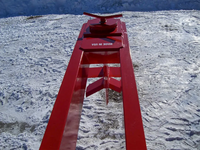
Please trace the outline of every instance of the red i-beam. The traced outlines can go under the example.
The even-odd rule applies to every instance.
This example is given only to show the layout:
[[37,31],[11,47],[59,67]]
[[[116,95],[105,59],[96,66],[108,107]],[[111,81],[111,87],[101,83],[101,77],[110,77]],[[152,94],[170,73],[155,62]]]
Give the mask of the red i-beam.
[[[124,121],[125,128],[126,146],[126,150],[147,150],[146,145],[139,102],[134,73],[130,52],[127,33],[125,23],[120,21],[120,19],[112,19],[118,17],[122,17],[122,15],[102,16],[98,16],[93,14],[85,13],[84,14],[97,18],[89,21],[83,25],[77,41],[65,74],[56,100],[39,150],[75,150],[78,133],[81,114],[85,91],[86,88],[86,97],[104,88],[106,89],[106,101],[108,104],[108,88],[120,92],[122,91],[123,99]],[[86,87],[87,78],[94,78],[96,77],[101,78],[93,83]],[[104,64],[104,67],[91,68],[89,64]],[[120,67],[109,67],[109,64],[119,64]],[[111,77],[121,77],[120,81]]]

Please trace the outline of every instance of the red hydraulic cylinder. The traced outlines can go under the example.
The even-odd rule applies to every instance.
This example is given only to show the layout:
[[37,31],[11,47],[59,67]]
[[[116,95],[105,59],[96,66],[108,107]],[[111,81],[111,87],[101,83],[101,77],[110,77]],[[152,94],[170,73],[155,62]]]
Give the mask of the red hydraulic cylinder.
[[[125,23],[120,21],[120,19],[113,19],[113,18],[122,16],[121,14],[109,16],[100,16],[87,13],[83,14],[97,18],[88,21],[87,23],[83,24],[80,34],[78,38],[64,77],[55,103],[39,150],[75,150],[83,102],[85,92],[87,97],[88,96],[102,89],[106,88],[106,103],[108,103],[108,88],[109,88],[118,92],[122,92],[123,98],[124,121],[125,127],[126,150],[147,150],[146,145],[141,113],[140,108],[137,90],[132,62],[131,58],[127,33]],[[86,83],[88,78],[94,78],[96,77],[100,78],[100,79],[91,84],[86,89]],[[102,64],[105,66],[94,68],[90,67],[91,64]],[[111,64],[118,64],[118,67],[108,66]],[[115,79],[114,77],[122,78],[119,80]]]

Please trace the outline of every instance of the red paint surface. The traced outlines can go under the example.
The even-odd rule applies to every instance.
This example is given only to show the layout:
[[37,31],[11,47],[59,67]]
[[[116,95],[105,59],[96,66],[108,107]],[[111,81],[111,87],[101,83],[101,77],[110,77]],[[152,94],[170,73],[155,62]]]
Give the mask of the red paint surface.
[[[86,14],[98,18],[89,21],[83,25],[65,74],[48,124],[39,150],[73,150],[76,148],[76,144],[84,96],[86,86],[87,78],[101,77],[101,78],[87,87],[86,96],[88,96],[104,88],[106,89],[106,103],[108,103],[108,87],[118,92],[122,91],[123,97],[124,117],[126,144],[126,149],[131,150],[146,150],[146,145],[139,102],[135,80],[132,62],[130,54],[128,38],[126,31],[125,23],[120,21],[119,19],[113,19],[113,17],[119,17],[123,15],[105,16],[101,16],[85,13]],[[104,67],[94,68],[89,67],[90,64],[104,64]],[[121,67],[109,67],[108,64],[112,64],[117,62]],[[114,77],[121,77],[120,82],[112,77]]]

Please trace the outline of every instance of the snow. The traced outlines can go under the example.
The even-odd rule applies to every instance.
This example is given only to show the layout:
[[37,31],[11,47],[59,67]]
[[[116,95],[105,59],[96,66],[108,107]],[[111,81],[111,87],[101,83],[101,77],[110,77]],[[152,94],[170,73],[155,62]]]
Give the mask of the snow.
[[[122,21],[126,22],[132,59],[134,67],[145,133],[147,145],[147,148],[156,150],[165,149],[186,149],[200,150],[200,85],[200,50],[200,10],[176,10],[164,11],[138,12],[130,10],[135,10],[184,9],[199,9],[199,1],[174,1],[170,3],[170,1],[136,1],[128,0],[102,1],[71,1],[59,0],[56,4],[54,0],[39,1],[8,1],[2,0],[0,3],[0,17],[13,16],[19,16],[17,17],[0,18],[0,149],[7,150],[13,149],[32,150],[38,150],[60,86],[81,27],[90,17],[79,15],[84,11],[115,12],[120,11],[123,15]],[[114,149],[125,149],[125,139],[123,123],[123,112],[121,95],[114,93],[110,94],[110,101],[107,107],[105,103],[104,91],[101,91],[85,99],[82,113],[77,144],[77,149]],[[33,15],[40,14],[41,16],[30,17],[17,15]],[[48,13],[62,13],[59,15],[43,15]],[[89,79],[87,84],[92,83],[93,79]],[[73,8],[68,6],[72,4]]]
[[33,15],[56,14],[81,14],[85,11],[89,12],[110,13],[121,11],[144,11],[167,10],[178,10],[185,9],[190,10],[194,9],[199,10],[200,8],[200,0],[1,0],[0,3],[0,17],[16,16],[23,15]]

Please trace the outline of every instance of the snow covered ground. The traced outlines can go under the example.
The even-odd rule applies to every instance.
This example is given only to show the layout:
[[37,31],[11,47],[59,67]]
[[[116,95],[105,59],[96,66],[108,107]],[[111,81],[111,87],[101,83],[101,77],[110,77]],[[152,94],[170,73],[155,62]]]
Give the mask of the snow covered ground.
[[[124,16],[121,20],[125,22],[127,27],[131,52],[135,73],[140,102],[147,145],[148,150],[172,150],[176,149],[185,150],[200,150],[200,35],[200,10],[177,11],[138,12],[128,11],[121,12]],[[39,148],[50,114],[66,69],[82,24],[91,18],[81,15],[68,15],[46,15],[35,17],[25,17],[27,16],[4,18],[0,19],[0,149],[5,150],[15,149],[20,150],[35,150]],[[76,148],[80,150],[85,149],[91,150],[102,149],[120,150],[125,148],[125,141],[123,125],[123,114],[121,98],[117,99],[118,95],[115,94],[110,97],[110,102],[107,107],[103,96],[103,90],[85,99],[82,114],[78,139]]]
[[200,10],[200,0],[0,0],[0,17],[16,16],[23,15],[33,15],[56,14],[81,14],[85,11],[90,12],[112,13],[118,11],[144,11],[167,10],[179,10],[183,9],[186,10],[190,10],[194,9],[196,10]]

